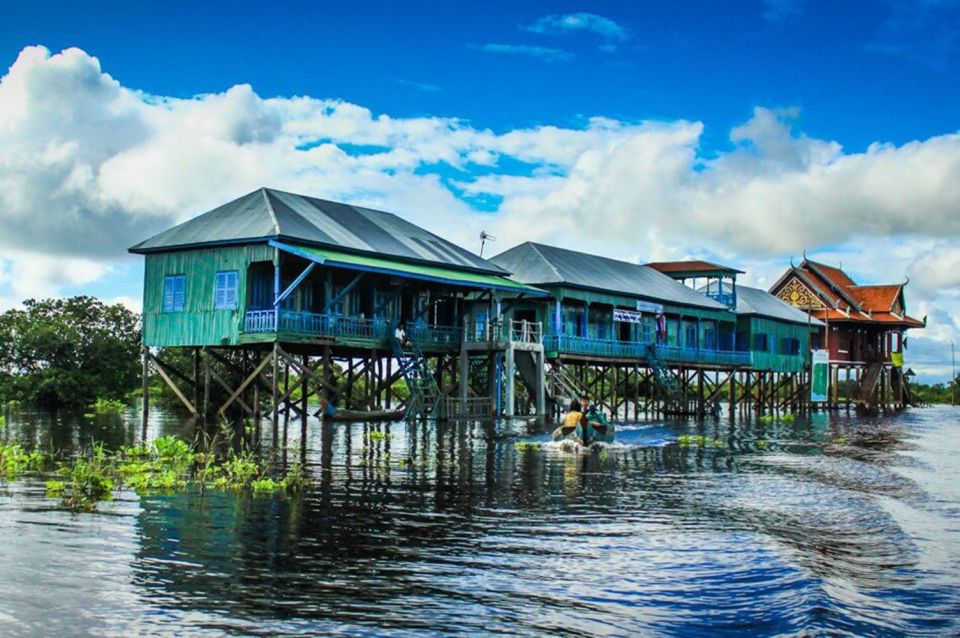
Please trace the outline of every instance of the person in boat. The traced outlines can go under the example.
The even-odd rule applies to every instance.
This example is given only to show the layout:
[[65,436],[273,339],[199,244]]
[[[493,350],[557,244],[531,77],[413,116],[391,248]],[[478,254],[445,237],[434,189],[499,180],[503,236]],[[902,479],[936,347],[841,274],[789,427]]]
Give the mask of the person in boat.
[[572,399],[568,407],[568,411],[564,417],[561,425],[554,430],[552,437],[555,441],[566,437],[573,433],[585,423],[583,411],[581,409],[581,402],[576,399]]
[[400,321],[395,329],[394,336],[401,348],[406,348],[409,344],[405,328],[405,321]]

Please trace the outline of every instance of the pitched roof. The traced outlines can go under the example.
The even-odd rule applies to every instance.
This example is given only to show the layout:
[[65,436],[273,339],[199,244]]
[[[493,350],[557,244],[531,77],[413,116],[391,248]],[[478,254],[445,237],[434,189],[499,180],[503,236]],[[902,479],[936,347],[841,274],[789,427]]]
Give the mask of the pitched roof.
[[649,267],[581,252],[530,242],[525,242],[491,258],[492,262],[512,273],[514,279],[532,285],[566,285],[658,301],[727,312],[727,307],[704,296],[668,276]]
[[368,254],[377,254],[414,262],[423,262],[482,272],[505,274],[498,266],[442,238],[391,213],[265,188],[261,188],[167,230],[132,247],[129,251],[140,254],[213,245],[236,244],[275,239]]
[[902,284],[894,284],[892,285],[875,285],[851,286],[849,289],[853,295],[860,302],[862,309],[876,312],[891,312],[896,301],[899,296],[902,289]]
[[846,273],[841,269],[807,259],[798,266],[791,266],[771,288],[771,293],[779,291],[793,276],[798,278],[816,295],[825,302],[825,308],[810,310],[813,316],[821,319],[832,320],[898,324],[910,327],[924,327],[924,323],[906,315],[893,313],[895,302],[902,296],[904,284],[859,285]]
[[824,326],[823,322],[815,318],[811,318],[807,313],[784,302],[775,296],[764,290],[746,286],[737,285],[737,305],[736,312],[740,315],[755,315],[787,322],[817,326]]
[[649,262],[645,265],[667,274],[680,273],[719,272],[734,274],[742,274],[745,272],[734,268],[700,260],[685,260],[683,261]]

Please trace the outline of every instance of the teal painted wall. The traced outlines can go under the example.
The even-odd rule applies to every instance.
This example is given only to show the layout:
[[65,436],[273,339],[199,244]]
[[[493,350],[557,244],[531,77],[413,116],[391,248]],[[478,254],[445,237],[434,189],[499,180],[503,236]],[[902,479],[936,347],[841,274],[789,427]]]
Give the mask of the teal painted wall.
[[[203,346],[234,345],[238,343],[247,301],[247,270],[250,263],[257,261],[273,261],[275,249],[264,244],[251,245],[201,249],[146,255],[143,308],[143,344],[149,346]],[[236,310],[214,310],[215,279],[216,271],[238,271],[237,306]],[[183,274],[186,278],[184,308],[182,312],[162,312],[163,281],[165,276]]]
[[[752,316],[738,318],[738,342],[744,335],[749,339],[748,344],[737,344],[742,349],[750,348],[751,356],[751,364],[754,369],[781,372],[799,372],[803,370],[809,358],[809,340],[810,328],[805,325],[779,321],[772,319]],[[784,354],[782,350],[785,339],[799,339],[799,354]],[[767,350],[762,351],[755,349],[755,337],[758,333],[767,335]]]

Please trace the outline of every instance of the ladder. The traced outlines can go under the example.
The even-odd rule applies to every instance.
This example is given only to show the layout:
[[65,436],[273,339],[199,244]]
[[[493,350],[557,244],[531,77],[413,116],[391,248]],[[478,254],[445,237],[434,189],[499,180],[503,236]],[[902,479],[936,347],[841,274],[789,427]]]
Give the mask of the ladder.
[[418,345],[409,340],[405,349],[394,336],[390,338],[394,356],[398,361],[400,371],[408,388],[410,395],[408,400],[406,413],[407,417],[429,418],[433,416],[439,404],[442,395],[426,359]]
[[882,362],[874,362],[869,364],[861,378],[857,390],[857,398],[858,402],[866,406],[873,406],[877,401],[876,392],[884,367]]
[[655,383],[664,402],[664,412],[682,412],[684,408],[681,389],[676,379],[667,367],[657,358],[656,344],[651,343],[646,348],[646,360],[653,372]]
[[567,372],[560,363],[551,363],[547,371],[547,396],[548,400],[556,404],[562,412],[567,407],[566,403],[573,399],[578,399],[585,394],[578,381]]

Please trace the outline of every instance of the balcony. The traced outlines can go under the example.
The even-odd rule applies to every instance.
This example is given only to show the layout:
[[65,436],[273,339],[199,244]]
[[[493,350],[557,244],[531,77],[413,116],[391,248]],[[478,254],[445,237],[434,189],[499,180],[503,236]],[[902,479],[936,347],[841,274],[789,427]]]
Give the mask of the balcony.
[[750,352],[696,348],[688,348],[668,346],[661,344],[657,344],[657,356],[661,361],[703,364],[730,365],[750,365]]
[[645,342],[631,342],[565,335],[547,335],[544,339],[544,347],[546,351],[620,358],[631,358],[638,359],[644,357],[649,344]]
[[[281,309],[278,314],[274,309],[246,311],[244,322],[244,332],[250,334],[283,333],[310,336],[330,337],[347,341],[360,341],[385,345],[393,327],[392,323],[385,319],[371,319],[333,314],[326,314],[303,312]],[[461,331],[457,327],[429,325],[423,322],[411,322],[407,327],[408,338],[424,347],[458,347],[461,341]]]
[[503,322],[493,321],[466,321],[464,332],[468,341],[475,342],[489,342],[508,341],[526,343],[541,343],[543,339],[541,322],[520,321]]

